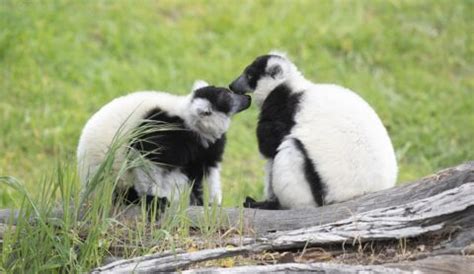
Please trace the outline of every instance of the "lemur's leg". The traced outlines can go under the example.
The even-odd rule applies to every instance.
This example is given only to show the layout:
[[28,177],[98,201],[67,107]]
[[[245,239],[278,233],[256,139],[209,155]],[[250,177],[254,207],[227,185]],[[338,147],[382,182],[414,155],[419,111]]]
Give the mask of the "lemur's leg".
[[272,184],[273,190],[283,208],[305,208],[318,206],[318,198],[323,191],[318,183],[318,178],[314,177],[315,169],[314,164],[310,159],[303,144],[298,140],[293,138],[289,138],[284,140],[278,148],[278,152],[274,159],[272,171]]
[[221,206],[222,198],[221,184],[220,175],[220,164],[219,164],[215,167],[211,167],[209,171],[209,173],[207,177],[208,190],[209,190],[210,203],[216,203]]
[[272,177],[273,161],[272,159],[268,159],[265,166],[264,188],[264,192],[265,200],[260,202],[255,201],[252,197],[247,197],[244,203],[244,207],[251,208],[265,209],[272,210],[280,209],[280,205],[278,200],[273,190],[272,181]]
[[266,200],[275,200],[276,198],[275,194],[273,190],[272,181],[272,175],[273,161],[272,159],[268,159],[265,165],[264,184],[264,195]]
[[138,197],[138,200],[144,199],[148,212],[152,213],[152,211],[156,204],[157,213],[163,212],[172,202],[176,202],[180,200],[185,189],[188,185],[189,178],[180,171],[167,171],[156,165],[147,165],[149,166],[138,167],[133,169],[134,181],[134,185],[128,190],[126,202],[131,202]]
[[[165,210],[169,204],[169,200],[165,197],[156,197],[152,195],[145,195],[141,196],[136,190],[134,186],[127,187],[129,188],[124,188],[116,189],[113,194],[113,201],[115,205],[123,204],[124,205],[133,205],[131,204],[138,205],[142,200],[145,204],[145,208],[148,214],[149,219],[152,220],[157,219]],[[153,218],[152,213],[156,213]],[[153,210],[156,208],[156,211]]]

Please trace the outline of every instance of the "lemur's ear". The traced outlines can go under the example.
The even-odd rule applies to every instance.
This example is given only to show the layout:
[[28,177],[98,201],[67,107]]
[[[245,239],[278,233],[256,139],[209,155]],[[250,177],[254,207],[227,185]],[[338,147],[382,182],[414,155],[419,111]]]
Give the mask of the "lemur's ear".
[[196,114],[201,117],[209,116],[212,114],[213,110],[211,105],[210,102],[205,99],[199,99],[197,100],[193,100],[192,103],[192,107],[195,111]]
[[192,89],[190,90],[194,91],[201,88],[208,86],[210,85],[205,81],[203,80],[196,80],[193,84]]
[[274,64],[267,71],[270,76],[275,79],[279,78],[283,75],[283,71],[281,66],[278,64]]
[[277,50],[273,50],[269,52],[269,55],[273,55],[281,57],[286,59],[287,58],[288,58],[287,54],[285,52]]

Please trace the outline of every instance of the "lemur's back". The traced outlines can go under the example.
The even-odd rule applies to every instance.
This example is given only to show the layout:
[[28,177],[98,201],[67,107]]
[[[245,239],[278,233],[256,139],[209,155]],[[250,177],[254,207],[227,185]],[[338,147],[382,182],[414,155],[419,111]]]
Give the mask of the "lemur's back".
[[[99,110],[88,120],[81,134],[77,151],[79,176],[84,184],[89,175],[94,173],[103,161],[107,152],[112,144],[113,140],[130,133],[132,129],[138,126],[147,113],[152,109],[158,107],[174,115],[178,115],[183,97],[173,95],[165,93],[152,91],[134,92],[133,93],[114,99]],[[123,162],[125,153],[125,147],[120,147],[116,153],[116,160],[113,167],[118,170]]]
[[291,130],[291,135],[302,141],[314,163],[315,169],[325,183],[330,185],[327,190],[326,202],[330,203],[345,200],[353,196],[362,195],[361,191],[375,191],[391,187],[396,183],[397,166],[392,144],[385,128],[376,113],[363,99],[353,92],[336,85],[324,84],[313,84],[302,95],[300,108],[295,116],[296,126]]

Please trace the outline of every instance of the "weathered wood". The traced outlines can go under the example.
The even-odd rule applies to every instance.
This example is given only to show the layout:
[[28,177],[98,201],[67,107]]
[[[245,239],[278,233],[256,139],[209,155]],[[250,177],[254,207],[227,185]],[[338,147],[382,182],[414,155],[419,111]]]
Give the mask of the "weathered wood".
[[474,222],[474,182],[469,182],[444,191],[433,196],[418,200],[405,204],[383,208],[379,208],[366,212],[355,214],[351,217],[336,222],[299,229],[268,234],[256,239],[256,243],[232,249],[222,248],[203,250],[192,253],[154,257],[139,257],[132,260],[123,260],[99,268],[94,271],[103,273],[138,271],[171,271],[184,268],[192,264],[203,261],[251,253],[257,253],[267,250],[277,250],[309,247],[314,245],[373,241],[413,237],[445,229],[452,224],[461,227],[471,227]]
[[466,273],[471,273],[474,268],[474,258],[471,256],[437,256],[421,260],[409,262],[379,265],[371,265],[367,266],[329,263],[307,263],[309,264],[296,263],[250,266],[242,266],[230,268],[207,268],[187,270],[181,273],[193,274],[206,273],[212,274],[225,273],[269,273],[278,271],[293,272],[308,271],[320,273],[408,273],[418,272],[419,273],[454,273],[459,274]]
[[[394,188],[369,194],[344,202],[311,209],[281,210],[276,211],[268,210],[245,209],[231,208],[221,208],[220,218],[223,220],[222,224],[231,227],[240,227],[239,222],[244,222],[243,227],[259,235],[275,231],[290,230],[333,222],[347,218],[355,214],[369,211],[374,209],[395,206],[432,196],[449,189],[474,181],[474,161],[472,161],[461,165],[443,170],[431,176],[423,178],[415,182],[398,186]],[[202,223],[202,219],[204,215],[204,211],[202,207],[190,207],[188,210],[189,219],[195,224]],[[0,223],[8,223],[11,219],[15,220],[19,218],[17,211],[12,209],[2,209],[0,212]],[[140,209],[136,207],[129,209],[122,213],[120,218],[127,219],[133,219],[140,215]],[[60,215],[61,211],[55,211],[52,217]]]
[[184,271],[182,273],[192,274],[210,273],[208,274],[231,273],[266,273],[283,272],[287,273],[298,272],[335,273],[351,274],[360,273],[387,273],[391,274],[406,273],[410,273],[412,272],[378,265],[370,266],[340,264],[324,263],[310,263],[306,264],[302,263],[289,263],[285,264],[264,265],[252,266],[244,266],[229,268],[210,268],[196,269]]
[[[452,168],[443,170],[431,176],[423,178],[415,182],[398,186],[394,188],[369,194],[344,202],[311,209],[281,210],[232,209],[234,208],[222,209],[222,218],[228,226],[239,227],[239,222],[243,220],[244,226],[254,231],[257,235],[261,235],[270,232],[296,229],[333,222],[347,218],[356,214],[379,208],[384,208],[408,203],[435,195],[449,189],[454,188],[469,182],[474,182],[474,161],[466,163]],[[198,207],[191,207],[188,214],[191,220],[195,223],[199,223],[204,213],[202,208]]]
[[15,225],[17,219],[19,218],[18,213],[18,211],[14,209],[0,209],[0,223],[5,224],[10,223],[11,220]]
[[398,206],[378,209],[358,214],[344,220],[324,225],[274,233],[269,236],[273,245],[283,248],[295,247],[310,243],[325,244],[350,241],[354,240],[361,241],[407,238],[442,229],[447,225],[451,226],[453,224],[471,226],[474,221],[474,181],[427,198]]
[[92,273],[129,273],[133,272],[162,271],[173,271],[190,265],[191,264],[203,261],[228,257],[240,255],[249,252],[258,252],[271,247],[259,244],[257,245],[245,246],[233,249],[221,248],[202,250],[197,252],[171,255],[165,255],[159,254],[152,256],[145,256],[129,259],[117,261],[111,264],[100,267],[92,271]]
[[468,274],[473,273],[474,267],[474,256],[460,256],[446,255],[444,256],[435,256],[429,257],[425,259],[408,262],[398,263],[385,264],[382,266],[389,268],[395,268],[401,270],[413,272],[416,271],[419,273],[443,273],[464,274]]
[[[345,202],[323,206],[318,208],[311,208],[288,210],[261,210],[255,209],[221,208],[217,215],[221,220],[222,226],[234,227],[243,227],[250,231],[260,235],[270,232],[296,229],[333,222],[347,218],[357,213],[362,213],[374,209],[395,206],[411,202],[435,195],[446,190],[474,181],[474,160],[473,161],[440,171],[433,175],[421,179],[412,183],[409,183],[386,190],[368,194]],[[198,226],[199,223],[203,223],[205,213],[203,207],[190,207],[188,210],[188,216],[192,223]],[[130,208],[121,213],[121,218],[127,219],[134,218],[140,215],[140,209],[136,208]],[[0,210],[0,223],[2,214]],[[242,226],[240,222],[244,222]]]

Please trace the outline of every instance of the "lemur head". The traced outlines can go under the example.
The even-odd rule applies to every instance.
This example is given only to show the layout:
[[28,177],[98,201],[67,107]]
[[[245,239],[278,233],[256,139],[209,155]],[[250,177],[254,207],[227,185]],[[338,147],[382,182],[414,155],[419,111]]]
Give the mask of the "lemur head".
[[257,104],[261,105],[270,92],[279,85],[285,83],[291,86],[302,77],[295,65],[283,54],[278,52],[271,52],[268,54],[257,57],[252,63],[245,68],[242,74],[229,85],[230,89],[237,94],[254,93]]
[[196,81],[193,87],[193,91],[190,97],[189,103],[185,106],[187,115],[186,123],[190,128],[200,134],[207,141],[213,142],[224,134],[227,130],[230,124],[230,120],[233,115],[246,109],[250,106],[251,100],[250,96],[246,95],[233,93],[226,88],[221,87],[209,86],[205,81]]

